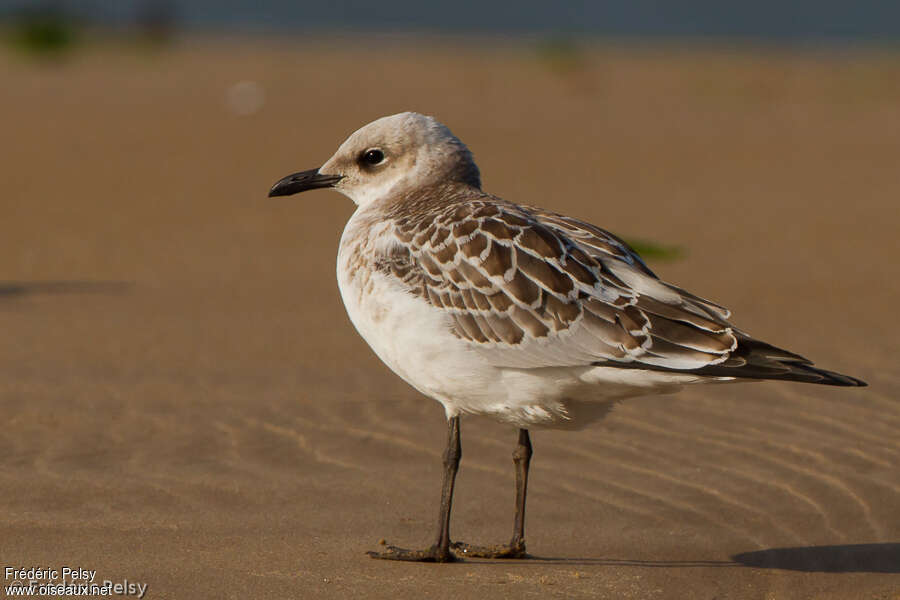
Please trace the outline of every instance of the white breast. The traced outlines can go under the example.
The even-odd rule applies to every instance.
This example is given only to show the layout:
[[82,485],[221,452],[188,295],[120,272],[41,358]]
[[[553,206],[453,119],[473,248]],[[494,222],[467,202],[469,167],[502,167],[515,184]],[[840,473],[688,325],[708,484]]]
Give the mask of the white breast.
[[374,268],[374,262],[367,259],[376,255],[391,236],[382,223],[367,228],[357,216],[359,210],[346,226],[341,241],[337,264],[337,278],[342,298],[351,321],[360,334],[382,361],[398,375],[424,394],[441,402],[450,416],[468,410],[459,401],[466,405],[483,397],[485,380],[491,376],[494,369],[484,364],[460,339],[453,335],[445,315],[424,301],[403,289],[393,277]]

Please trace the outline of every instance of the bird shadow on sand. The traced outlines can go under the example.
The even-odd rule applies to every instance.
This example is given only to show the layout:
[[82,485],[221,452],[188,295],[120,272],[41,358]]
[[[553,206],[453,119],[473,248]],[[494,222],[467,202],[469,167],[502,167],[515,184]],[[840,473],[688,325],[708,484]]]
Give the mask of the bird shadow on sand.
[[[649,560],[602,558],[556,558],[531,555],[525,563],[534,564],[552,564],[578,566],[626,566],[656,568],[735,568],[746,567],[811,572],[846,573],[900,573],[900,543],[865,544],[775,548],[735,554],[728,560]],[[492,561],[484,564],[510,564],[509,561]]]
[[873,543],[865,544],[775,548],[738,554],[731,557],[735,561],[743,565],[758,568],[769,568],[809,572],[847,573],[854,572],[883,573],[900,573],[900,543]]
[[115,294],[127,292],[135,285],[131,282],[115,281],[59,280],[57,281],[0,281],[0,301],[10,299],[40,295],[91,294]]

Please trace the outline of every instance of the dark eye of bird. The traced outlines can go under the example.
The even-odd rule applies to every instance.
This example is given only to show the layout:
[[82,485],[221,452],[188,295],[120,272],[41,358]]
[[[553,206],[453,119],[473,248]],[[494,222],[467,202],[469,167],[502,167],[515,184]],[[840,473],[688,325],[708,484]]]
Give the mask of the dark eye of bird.
[[361,158],[363,163],[370,165],[376,165],[380,163],[384,160],[384,154],[381,150],[377,149],[371,149],[366,151],[365,151]]

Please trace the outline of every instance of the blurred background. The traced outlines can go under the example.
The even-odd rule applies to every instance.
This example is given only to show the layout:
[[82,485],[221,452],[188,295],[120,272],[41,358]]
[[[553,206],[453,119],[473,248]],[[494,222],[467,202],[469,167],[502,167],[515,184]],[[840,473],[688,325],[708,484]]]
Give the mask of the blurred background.
[[552,4],[530,0],[519,1],[514,9],[504,3],[461,0],[452,4],[425,4],[408,0],[389,0],[375,4],[359,0],[325,4],[279,0],[233,0],[225,3],[212,0],[122,0],[115,2],[99,0],[3,0],[11,12],[65,13],[74,18],[104,26],[131,27],[162,22],[181,28],[212,31],[307,32],[320,30],[383,31],[522,33],[581,33],[587,35],[746,37],[760,39],[802,40],[895,38],[900,32],[900,10],[894,2],[864,0],[851,4],[834,0],[794,0],[787,2],[764,0],[750,4],[737,2],[635,0],[631,2],[588,2],[567,0]]
[[[48,236],[9,248],[25,276],[37,264],[67,273],[80,258],[108,267],[144,240],[151,245],[195,219],[223,219],[234,226],[286,209],[283,205],[246,206],[278,173],[320,164],[349,132],[376,117],[409,109],[436,115],[468,142],[481,162],[489,189],[521,201],[574,211],[619,231],[651,259],[682,258],[691,244],[735,243],[727,226],[739,211],[746,231],[771,233],[771,204],[813,226],[817,208],[895,184],[897,104],[900,93],[900,6],[891,2],[656,2],[521,2],[516,4],[468,1],[434,5],[403,1],[318,3],[274,0],[219,2],[203,0],[0,0],[0,54],[7,80],[1,101],[8,122],[3,153],[11,214],[48,221],[46,210],[65,220],[103,214],[103,222],[70,237]],[[177,209],[155,232],[128,239],[131,249],[100,247],[120,242],[113,231],[138,217],[147,229],[169,208]],[[49,191],[46,179],[28,175],[34,168],[65,179],[65,193],[50,204],[32,199]],[[696,207],[713,223],[699,231],[689,214]],[[335,202],[327,199],[303,209],[306,217]],[[669,213],[658,223],[646,213],[661,209]],[[178,241],[182,262],[199,248],[181,248]],[[622,210],[638,202],[651,211]],[[859,223],[884,222],[867,213]],[[604,211],[585,215],[581,205]],[[880,185],[858,186],[874,176]]]
[[[156,597],[228,597],[224,592],[323,590],[342,577],[346,591],[395,573],[360,560],[380,536],[408,545],[430,535],[444,426],[440,405],[422,399],[380,364],[349,325],[334,280],[334,256],[352,203],[331,191],[268,200],[268,187],[285,174],[321,165],[353,130],[380,116],[411,110],[437,116],[472,149],[489,193],[581,217],[633,241],[661,277],[731,308],[742,329],[873,384],[855,393],[785,384],[697,390],[676,398],[636,399],[617,408],[605,424],[573,437],[537,434],[531,531],[543,554],[632,561],[612,574],[599,562],[562,563],[500,582],[535,587],[559,582],[569,592],[631,594],[682,586],[669,597],[742,597],[712,575],[696,578],[698,560],[729,562],[729,555],[788,546],[881,543],[837,583],[791,575],[791,564],[816,573],[835,556],[803,554],[773,570],[729,570],[735,589],[824,597],[888,597],[889,585],[871,572],[896,574],[900,492],[898,481],[900,237],[900,3],[875,0],[546,2],[293,2],[274,0],[0,0],[0,407],[8,425],[0,434],[0,554],[25,566],[69,563],[149,584]],[[466,450],[453,522],[469,542],[494,542],[508,536],[511,432],[473,419],[463,427]],[[418,597],[426,590],[498,593],[496,578],[487,570],[459,579],[410,571],[416,584],[396,592]],[[654,570],[640,562],[670,560]]]
[[[263,200],[268,185],[285,173],[320,165],[350,132],[377,117],[410,109],[437,116],[469,144],[482,168],[486,189],[512,199],[573,213],[620,233],[650,259],[672,262],[668,276],[689,286],[698,273],[719,267],[723,249],[741,253],[742,269],[721,269],[721,284],[705,293],[722,294],[753,269],[783,268],[777,293],[808,304],[850,274],[875,276],[888,265],[858,258],[867,251],[894,252],[900,145],[900,6],[891,2],[630,2],[494,3],[336,2],[161,0],[0,0],[0,59],[3,69],[3,206],[9,227],[3,238],[0,279],[55,281],[105,280],[151,283],[174,277],[181,286],[263,286],[259,268],[290,281],[308,281],[310,263],[331,262],[341,226],[352,207],[330,193],[277,202]],[[758,251],[779,238],[792,247],[776,254]],[[895,294],[895,280],[888,277],[872,294]],[[792,276],[799,271],[824,287],[815,290]],[[721,302],[756,305],[747,295],[737,294]],[[855,301],[858,286],[846,285],[846,304]],[[876,312],[860,315],[876,327]]]

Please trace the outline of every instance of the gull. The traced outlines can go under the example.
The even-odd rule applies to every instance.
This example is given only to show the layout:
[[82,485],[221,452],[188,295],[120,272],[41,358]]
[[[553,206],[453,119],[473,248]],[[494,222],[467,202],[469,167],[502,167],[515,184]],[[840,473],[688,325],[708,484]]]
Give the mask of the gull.
[[[729,310],[659,279],[622,239],[588,222],[540,208],[513,203],[482,191],[479,171],[468,148],[435,118],[408,111],[376,120],[354,132],[320,168],[294,173],[273,184],[268,196],[284,196],[319,188],[333,188],[358,205],[342,233],[337,260],[338,286],[351,322],[380,359],[411,386],[443,405],[449,423],[436,542],[422,551],[389,546],[382,552],[368,552],[372,558],[445,563],[463,557],[526,558],[524,526],[527,482],[532,450],[529,428],[579,429],[602,418],[623,398],[676,391],[688,384],[758,380],[782,380],[840,386],[866,386],[859,379],[815,367],[809,359],[754,338],[729,323]],[[514,531],[509,544],[482,546],[451,542],[449,526],[454,483],[461,456],[460,415],[484,415],[519,429],[513,456],[516,484]]]

